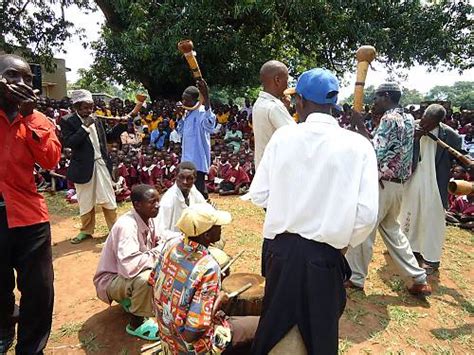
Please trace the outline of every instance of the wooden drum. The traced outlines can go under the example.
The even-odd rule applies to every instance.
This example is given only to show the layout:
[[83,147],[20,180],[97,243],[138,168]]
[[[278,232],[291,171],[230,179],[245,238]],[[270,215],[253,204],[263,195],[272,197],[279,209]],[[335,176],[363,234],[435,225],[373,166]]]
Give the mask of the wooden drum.
[[249,283],[253,284],[248,290],[233,298],[223,307],[225,313],[230,316],[260,316],[261,314],[265,285],[265,278],[257,274],[245,273],[236,273],[230,275],[222,281],[222,289],[229,294],[239,289]]

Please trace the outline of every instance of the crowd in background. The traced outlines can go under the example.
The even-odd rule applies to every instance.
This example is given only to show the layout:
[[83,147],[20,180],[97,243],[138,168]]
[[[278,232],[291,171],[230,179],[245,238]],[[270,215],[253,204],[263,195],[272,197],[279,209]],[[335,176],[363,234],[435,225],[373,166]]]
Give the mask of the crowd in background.
[[[116,125],[122,126],[109,142],[109,152],[113,165],[113,177],[118,202],[128,200],[132,186],[141,183],[154,185],[162,193],[173,185],[181,155],[181,138],[176,129],[185,112],[180,103],[164,99],[154,101],[142,108],[138,116],[125,124],[113,117],[122,117],[133,110],[135,102],[114,98],[107,103],[102,100],[96,100],[96,115],[109,118],[100,118],[105,124],[107,129],[111,129]],[[212,108],[216,115],[217,121],[214,132],[211,136],[211,164],[206,183],[208,191],[223,194],[245,194],[255,173],[252,119],[252,101],[246,98],[244,103],[240,107],[231,100],[227,103],[212,102]],[[71,152],[68,148],[64,148],[60,163],[55,171],[45,171],[38,168],[36,172],[38,187],[43,190],[66,191],[68,201],[75,202],[74,185],[65,179]],[[459,133],[463,140],[462,151],[474,158],[474,117],[472,112],[462,108],[455,112],[447,105],[447,116],[444,123]],[[55,100],[42,97],[37,108],[56,123],[60,137],[59,124],[60,119],[71,112],[72,106],[69,99]],[[351,106],[345,104],[334,111],[334,116],[342,127],[350,129]],[[452,196],[450,211],[456,212],[472,208],[472,198],[465,196],[457,199]],[[452,178],[474,181],[474,177],[453,159]],[[372,115],[368,105],[364,108],[366,128],[371,132],[376,128],[379,118]],[[413,105],[404,109],[418,119],[422,117],[426,105]],[[287,108],[297,123],[298,117],[293,106],[288,101]]]

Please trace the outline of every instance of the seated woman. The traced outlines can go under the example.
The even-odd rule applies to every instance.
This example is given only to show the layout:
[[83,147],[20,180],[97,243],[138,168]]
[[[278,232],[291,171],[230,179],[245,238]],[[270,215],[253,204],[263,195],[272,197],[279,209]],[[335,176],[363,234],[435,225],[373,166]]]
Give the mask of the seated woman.
[[153,295],[163,354],[212,354],[217,353],[230,354],[234,351],[241,353],[250,353],[249,348],[254,337],[259,318],[254,316],[228,318],[219,308],[228,300],[226,293],[221,290],[221,270],[217,262],[209,252],[209,245],[220,240],[221,226],[231,223],[231,217],[228,212],[218,211],[206,203],[190,205],[184,212],[176,224],[186,237],[169,240],[166,244],[155,269]]
[[232,155],[229,160],[230,166],[223,174],[223,180],[220,184],[219,195],[225,195],[242,194],[246,192],[250,184],[250,180],[249,177],[245,171],[241,165],[240,167],[238,156]]

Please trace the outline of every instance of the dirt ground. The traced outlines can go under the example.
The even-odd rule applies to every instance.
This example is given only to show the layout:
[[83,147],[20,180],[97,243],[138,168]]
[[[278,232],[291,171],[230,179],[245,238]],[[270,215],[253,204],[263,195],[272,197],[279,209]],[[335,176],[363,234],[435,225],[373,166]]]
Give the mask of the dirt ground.
[[[473,329],[474,298],[473,285],[473,234],[450,226],[447,235],[440,273],[429,280],[434,290],[433,295],[425,301],[411,297],[405,290],[405,281],[399,274],[378,237],[365,292],[349,291],[346,311],[340,321],[340,354],[466,354],[474,352]],[[46,350],[46,354],[137,354],[147,342],[135,339],[124,332],[128,320],[127,316],[118,305],[109,306],[98,300],[92,281],[101,251],[99,245],[108,233],[102,215],[98,214],[98,226],[95,239],[86,241],[78,245],[70,244],[69,239],[76,234],[79,222],[77,206],[67,204],[61,195],[47,196],[50,209],[53,234],[53,250],[56,294],[52,334]],[[232,272],[246,272],[259,273],[260,267],[261,230],[264,212],[249,203],[232,197],[223,198],[212,196],[218,207],[230,211],[234,219],[232,225],[224,227],[223,233],[226,243],[224,250],[231,256],[245,248],[245,253],[231,268]],[[130,204],[123,204],[119,210],[120,214],[130,209]]]

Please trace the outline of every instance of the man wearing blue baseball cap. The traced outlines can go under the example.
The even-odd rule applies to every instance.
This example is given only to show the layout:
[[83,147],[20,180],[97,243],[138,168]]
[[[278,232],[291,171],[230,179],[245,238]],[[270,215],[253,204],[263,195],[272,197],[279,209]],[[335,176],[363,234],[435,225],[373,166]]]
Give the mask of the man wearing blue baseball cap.
[[286,93],[296,95],[296,108],[302,124],[285,126],[276,131],[267,146],[249,192],[253,203],[267,209],[263,232],[267,246],[262,256],[266,279],[265,293],[262,314],[253,347],[253,354],[266,354],[283,343],[294,335],[302,340],[308,354],[338,354],[338,321],[345,307],[346,295],[343,284],[350,276],[350,269],[342,252],[350,245],[355,246],[363,242],[375,225],[377,219],[378,201],[378,181],[376,157],[371,144],[361,136],[340,127],[330,113],[337,101],[339,86],[337,78],[328,70],[317,68],[305,72],[301,75],[295,89],[289,89]]

